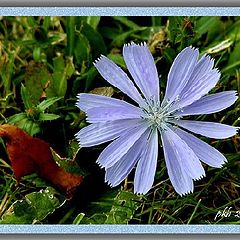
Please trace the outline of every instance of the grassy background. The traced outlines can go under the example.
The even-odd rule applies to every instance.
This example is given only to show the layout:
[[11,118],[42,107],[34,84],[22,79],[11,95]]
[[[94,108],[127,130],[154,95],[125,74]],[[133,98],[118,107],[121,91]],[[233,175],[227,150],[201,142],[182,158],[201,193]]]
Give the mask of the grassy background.
[[[0,138],[0,223],[5,224],[11,223],[88,224],[92,223],[103,224],[107,223],[120,224],[215,224],[219,223],[234,224],[239,223],[240,196],[239,192],[240,160],[240,141],[239,136],[220,141],[205,138],[201,138],[218,149],[227,156],[228,162],[222,169],[215,169],[204,165],[206,172],[206,177],[195,183],[194,193],[183,197],[178,196],[169,181],[161,147],[154,185],[150,192],[144,196],[133,195],[133,173],[118,187],[112,189],[104,184],[104,172],[94,163],[105,145],[79,150],[74,135],[81,128],[86,126],[85,117],[75,105],[77,93],[93,91],[93,92],[128,100],[121,92],[110,87],[97,72],[92,63],[103,53],[126,70],[122,55],[123,44],[132,41],[137,43],[146,41],[153,55],[161,78],[161,94],[163,95],[169,69],[176,55],[185,47],[191,45],[199,48],[201,54],[207,53],[215,58],[215,65],[222,73],[220,81],[213,91],[236,90],[240,93],[240,17],[127,17],[93,17],[0,17],[0,124],[11,123],[48,142],[56,152],[65,158],[61,165],[73,159],[78,165],[85,178],[73,199],[68,200],[48,183],[39,178],[36,174],[24,177],[18,186],[13,175],[6,151],[5,143]],[[238,100],[235,105],[222,112],[207,116],[198,116],[193,119],[219,122],[239,126],[240,105]],[[230,218],[221,216],[214,220],[218,210],[222,211],[226,208],[232,210]],[[46,99],[49,104],[40,104]],[[78,166],[72,166],[74,172]]]

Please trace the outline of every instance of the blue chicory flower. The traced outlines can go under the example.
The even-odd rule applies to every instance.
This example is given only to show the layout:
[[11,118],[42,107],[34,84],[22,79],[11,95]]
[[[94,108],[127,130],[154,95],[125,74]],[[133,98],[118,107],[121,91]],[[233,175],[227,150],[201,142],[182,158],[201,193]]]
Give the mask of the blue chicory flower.
[[87,114],[87,121],[91,124],[79,131],[76,135],[81,147],[89,147],[114,140],[103,150],[96,162],[106,170],[105,181],[112,186],[120,184],[136,166],[134,181],[134,193],[145,194],[149,191],[153,184],[157,165],[159,138],[161,138],[168,174],[176,192],[182,195],[193,192],[193,180],[201,179],[205,174],[201,161],[213,167],[220,168],[227,159],[219,151],[190,133],[188,131],[204,136],[217,139],[222,139],[230,137],[236,134],[237,128],[232,126],[218,123],[188,120],[183,120],[184,116],[215,113],[232,105],[237,100],[236,91],[226,91],[214,94],[206,95],[217,83],[220,77],[220,73],[214,66],[214,60],[204,54],[199,60],[199,50],[192,47],[187,47],[180,52],[175,59],[168,75],[165,97],[160,102],[160,90],[158,73],[153,58],[145,42],[140,45],[133,43],[123,46],[123,56],[127,67],[134,81],[131,81],[126,73],[113,62],[103,55],[93,64],[104,79],[127,95],[136,102],[136,106],[119,99],[93,94],[80,93],[76,105]]

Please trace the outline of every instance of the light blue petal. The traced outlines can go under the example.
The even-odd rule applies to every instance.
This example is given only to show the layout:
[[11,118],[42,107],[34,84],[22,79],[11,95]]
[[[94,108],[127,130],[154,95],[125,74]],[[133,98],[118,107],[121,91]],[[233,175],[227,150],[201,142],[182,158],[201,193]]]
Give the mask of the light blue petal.
[[193,185],[193,181],[191,177],[189,177],[185,170],[184,170],[182,161],[186,159],[181,159],[189,157],[186,155],[180,156],[176,151],[175,146],[172,141],[173,140],[169,137],[167,129],[161,132],[161,136],[164,153],[167,169],[170,180],[175,190],[178,194],[183,195],[188,193],[193,192],[194,187]]
[[90,123],[95,123],[113,121],[123,119],[141,119],[142,112],[140,108],[135,108],[117,107],[99,107],[95,108],[92,108],[87,111],[87,116],[86,120]]
[[145,43],[138,45],[134,43],[130,43],[132,44],[124,45],[123,50],[123,56],[128,69],[132,76],[135,82],[147,100],[148,99],[153,98],[153,99],[158,100],[159,100],[159,79],[158,74],[154,60],[152,55],[148,48],[146,43]]
[[134,181],[134,192],[138,194],[146,194],[151,188],[153,184],[156,170],[158,154],[158,134],[157,129],[153,129],[151,133],[145,147],[145,150],[140,158],[139,162],[138,162],[135,174]]
[[198,50],[191,47],[186,47],[188,48],[183,49],[177,56],[174,61],[169,72],[168,77],[166,91],[165,96],[162,103],[162,106],[164,106],[168,103],[171,103],[177,99],[179,95],[180,94],[187,83],[194,69],[197,62],[199,52],[198,51]]
[[194,102],[190,105],[187,106],[180,111],[176,112],[175,114],[179,116],[197,115],[200,114],[208,114],[218,112],[232,105],[238,98],[236,95],[238,93],[235,91],[224,91],[226,92],[222,92],[206,96]]
[[199,99],[210,91],[216,85],[219,80],[220,76],[220,74],[217,69],[212,69],[213,67],[214,61],[208,56],[204,55],[198,62],[195,67],[189,79],[189,80],[185,86],[179,94],[178,100],[174,103],[170,110],[171,111],[182,108],[190,104]]
[[174,131],[182,140],[186,142],[189,147],[191,148],[201,161],[209,165],[210,166],[218,168],[221,168],[222,166],[227,160],[224,156],[223,154],[222,154],[216,149],[211,146],[205,142],[199,139],[193,135],[184,131],[183,130],[179,128],[175,128]]
[[77,97],[78,99],[76,105],[78,107],[83,111],[86,112],[90,109],[94,108],[103,107],[123,107],[132,109],[136,109],[137,107],[122,100],[117,99],[105,96],[95,94],[83,93],[79,93]]
[[173,121],[175,124],[180,126],[190,131],[200,135],[212,138],[220,139],[224,139],[235,135],[237,131],[238,128],[231,126],[223,124],[211,122],[196,121],[186,120],[179,120],[177,121]]
[[145,104],[143,99],[136,88],[133,83],[128,77],[126,73],[112,61],[110,60],[106,57],[102,55],[94,64],[94,65],[103,78],[111,84],[119,89],[135,101],[140,105],[144,105]]
[[173,151],[175,151],[175,153],[178,159],[186,173],[190,177],[195,180],[200,179],[204,176],[205,176],[205,172],[199,159],[191,148],[172,130],[169,128],[167,128],[166,133],[168,139],[172,147]]
[[145,148],[147,141],[147,136],[149,135],[149,131],[151,130],[147,130],[135,143],[123,157],[116,163],[111,167],[106,169],[105,180],[109,184],[113,187],[118,185],[119,184],[127,177],[134,167],[139,159],[142,153]]
[[142,135],[147,129],[148,125],[144,122],[135,127],[135,128],[131,129],[124,134],[119,137],[119,138],[115,140],[104,149],[97,160],[97,163],[102,167],[108,168],[112,166],[122,158],[134,144]]
[[118,137],[125,133],[128,129],[133,128],[140,123],[141,120],[135,119],[127,119],[125,120],[118,120],[107,123],[95,123],[81,129],[76,135],[77,140],[78,140],[81,147],[89,147],[97,145],[113,140]]

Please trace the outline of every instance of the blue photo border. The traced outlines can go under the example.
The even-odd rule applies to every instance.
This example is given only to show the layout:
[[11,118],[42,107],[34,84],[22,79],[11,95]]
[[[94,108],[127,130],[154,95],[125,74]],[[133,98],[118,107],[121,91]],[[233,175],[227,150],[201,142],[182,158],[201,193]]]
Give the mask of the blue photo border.
[[[231,234],[240,234],[240,225],[223,225],[219,224],[193,225],[132,225],[27,225],[29,224],[21,225],[7,225],[0,225],[0,233],[3,234]],[[116,15],[125,16],[240,16],[240,7],[0,7],[0,15],[3,16],[82,16],[118,16]]]

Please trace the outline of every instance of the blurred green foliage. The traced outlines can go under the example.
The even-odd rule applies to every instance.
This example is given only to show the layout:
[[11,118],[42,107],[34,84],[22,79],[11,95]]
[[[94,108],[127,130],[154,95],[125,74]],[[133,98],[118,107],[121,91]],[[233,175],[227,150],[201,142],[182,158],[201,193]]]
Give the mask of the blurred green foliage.
[[[176,194],[169,181],[161,149],[154,186],[146,196],[133,195],[133,173],[120,186],[112,189],[104,184],[104,172],[94,163],[104,146],[100,146],[88,149],[80,149],[73,135],[86,125],[85,116],[75,105],[77,93],[95,91],[96,93],[121,98],[126,97],[116,89],[112,89],[101,77],[92,64],[101,54],[106,55],[126,71],[126,67],[122,55],[122,46],[129,42],[147,42],[155,60],[161,80],[161,94],[163,95],[169,69],[176,55],[185,47],[191,45],[200,49],[200,54],[208,53],[215,58],[215,65],[222,73],[220,82],[213,91],[236,90],[240,93],[240,17],[210,17],[188,16],[162,17],[158,16],[148,17],[126,17],[121,16],[109,17],[90,16],[68,17],[46,17],[0,17],[0,124],[8,123],[16,125],[29,133],[45,140],[52,146],[55,160],[63,167],[67,167],[71,161],[71,172],[84,172],[85,178],[73,199],[69,201],[35,174],[24,177],[17,186],[9,163],[4,143],[0,138],[0,210],[1,224],[19,223],[72,224],[178,224],[236,223],[240,221],[232,215],[229,219],[222,218],[214,219],[217,212],[230,205],[237,211],[240,207],[239,181],[240,177],[240,140],[239,136],[221,141],[203,139],[227,155],[228,163],[221,169],[215,169],[205,166],[207,173],[205,178],[195,183],[195,190],[193,194],[181,197]],[[238,100],[235,105],[224,111],[208,116],[197,116],[197,120],[206,120],[220,122],[239,126],[240,105]]]

